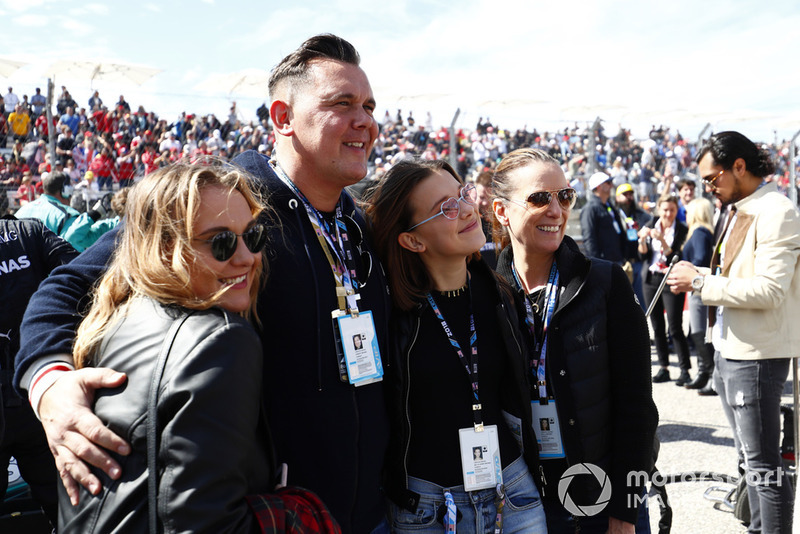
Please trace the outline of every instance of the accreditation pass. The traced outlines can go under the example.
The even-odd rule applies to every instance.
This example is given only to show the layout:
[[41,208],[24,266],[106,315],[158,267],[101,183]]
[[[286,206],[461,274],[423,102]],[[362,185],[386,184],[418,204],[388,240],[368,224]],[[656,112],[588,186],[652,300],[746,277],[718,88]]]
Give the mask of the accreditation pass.
[[483,431],[478,432],[474,427],[459,429],[459,437],[464,486],[465,491],[471,491],[490,488],[496,488],[497,485],[502,483],[502,470],[497,425],[488,425],[483,427]]
[[336,318],[340,332],[342,348],[345,356],[346,366],[349,382],[355,386],[361,386],[382,380],[383,370],[373,318],[371,311],[364,311],[354,315],[343,315]]

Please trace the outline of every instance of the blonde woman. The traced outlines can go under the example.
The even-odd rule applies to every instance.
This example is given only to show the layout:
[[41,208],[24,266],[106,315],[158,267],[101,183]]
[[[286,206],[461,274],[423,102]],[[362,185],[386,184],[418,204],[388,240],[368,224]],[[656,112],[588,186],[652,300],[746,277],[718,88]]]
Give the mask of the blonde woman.
[[[622,268],[610,262],[584,256],[565,230],[577,194],[569,185],[558,162],[542,150],[520,148],[506,155],[495,170],[494,189],[495,240],[499,243],[498,273],[511,283],[525,305],[525,328],[530,334],[527,373],[532,386],[528,392],[539,451],[544,496],[542,500],[549,534],[585,533],[633,533],[638,516],[637,499],[644,492],[639,482],[631,486],[626,474],[650,470],[657,415],[649,378],[649,342],[644,315]],[[614,491],[605,494],[609,504],[598,514],[579,518],[566,506],[561,481],[567,470],[586,461],[607,473]],[[569,485],[569,498],[579,502],[598,502],[606,490],[585,476]]]
[[75,366],[107,366],[128,375],[122,387],[98,391],[94,412],[109,428],[132,444],[129,456],[114,455],[122,468],[121,476],[113,481],[97,468],[93,473],[102,480],[102,490],[95,496],[82,487],[77,504],[60,485],[59,532],[144,532],[148,530],[148,456],[147,452],[148,392],[159,357],[164,354],[166,362],[156,397],[157,429],[157,517],[160,530],[169,531],[248,532],[257,524],[244,496],[272,489],[268,436],[259,422],[263,355],[258,336],[246,318],[252,318],[264,269],[262,257],[267,231],[258,218],[262,208],[245,175],[228,167],[174,166],[148,175],[131,193],[127,207],[127,220],[111,263],[93,293],[91,307],[79,328],[74,349]]
[[[682,254],[683,259],[698,267],[710,267],[714,243],[713,236],[713,217],[714,209],[712,203],[704,198],[696,198],[686,205],[686,223],[688,227],[687,239],[683,247]],[[689,389],[697,389],[702,395],[709,395],[714,394],[713,389],[707,386],[714,369],[714,353],[713,346],[705,341],[705,334],[707,323],[707,306],[703,305],[699,292],[693,292],[689,298],[690,333],[689,337],[695,345],[698,355],[698,373],[694,379],[684,386]]]

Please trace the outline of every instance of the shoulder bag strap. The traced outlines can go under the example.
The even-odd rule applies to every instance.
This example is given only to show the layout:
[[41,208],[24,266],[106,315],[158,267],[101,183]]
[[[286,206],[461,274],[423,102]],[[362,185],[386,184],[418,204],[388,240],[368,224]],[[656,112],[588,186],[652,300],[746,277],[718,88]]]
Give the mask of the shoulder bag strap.
[[151,383],[148,393],[146,436],[147,448],[148,484],[148,504],[149,532],[155,534],[159,532],[158,525],[157,502],[157,484],[158,480],[157,465],[158,442],[157,427],[157,407],[158,393],[166,362],[178,332],[181,327],[191,314],[191,312],[172,324],[165,338],[153,372]]

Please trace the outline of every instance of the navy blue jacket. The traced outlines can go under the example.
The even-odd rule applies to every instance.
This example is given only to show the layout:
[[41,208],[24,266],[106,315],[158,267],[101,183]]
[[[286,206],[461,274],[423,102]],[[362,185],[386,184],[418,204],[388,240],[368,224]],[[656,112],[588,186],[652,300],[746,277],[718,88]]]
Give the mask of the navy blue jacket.
[[[389,430],[382,383],[356,387],[340,382],[331,314],[338,307],[332,272],[302,205],[274,173],[263,155],[248,150],[236,157],[233,162],[254,176],[267,194],[278,219],[270,224],[271,240],[268,248],[269,276],[260,296],[258,311],[263,327],[260,333],[264,349],[264,394],[278,462],[288,463],[288,483],[312,490],[321,497],[345,532],[368,532],[382,520],[384,509],[380,491],[380,474],[388,442]],[[69,353],[79,317],[75,313],[78,304],[86,295],[91,284],[101,275],[114,247],[115,232],[105,235],[71,264],[56,271],[33,297],[23,323],[23,348],[17,358],[15,386],[29,364],[38,357],[57,352]],[[386,284],[377,259],[365,241],[362,249],[373,256],[372,267],[361,294],[360,309],[372,311],[382,354],[387,354],[388,321],[390,301]],[[343,194],[343,207],[362,230],[367,227],[347,193]],[[365,273],[369,269],[365,261],[359,265]]]
[[[596,195],[592,194],[587,203],[581,210],[580,218],[584,251],[587,257],[603,259],[614,262],[621,262],[625,260],[624,253],[626,248],[627,240],[623,226],[616,208],[612,206],[610,214],[606,207]],[[615,219],[619,233],[614,226]]]

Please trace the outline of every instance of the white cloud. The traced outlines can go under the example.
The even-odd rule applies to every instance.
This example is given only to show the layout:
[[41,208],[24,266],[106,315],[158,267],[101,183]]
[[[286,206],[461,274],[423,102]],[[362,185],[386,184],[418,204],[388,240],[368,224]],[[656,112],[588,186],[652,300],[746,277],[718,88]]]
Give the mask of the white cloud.
[[143,5],[144,8],[148,10],[157,13],[161,13],[162,9],[159,5],[151,3],[147,3]]
[[23,27],[46,27],[49,23],[48,17],[42,15],[38,15],[28,14],[26,15],[21,15],[13,18],[12,20],[13,24]]
[[76,35],[81,36],[85,36],[91,34],[95,28],[93,26],[87,23],[77,19],[65,17],[62,20],[60,24],[62,28],[71,32]]
[[80,17],[94,15],[106,15],[110,12],[106,5],[94,3],[95,4],[89,4],[83,5],[79,7],[73,8],[69,10],[69,14],[76,17]]
[[109,9],[108,6],[104,4],[95,3],[93,4],[86,4],[85,9],[91,13],[96,14],[105,15],[109,13]]

